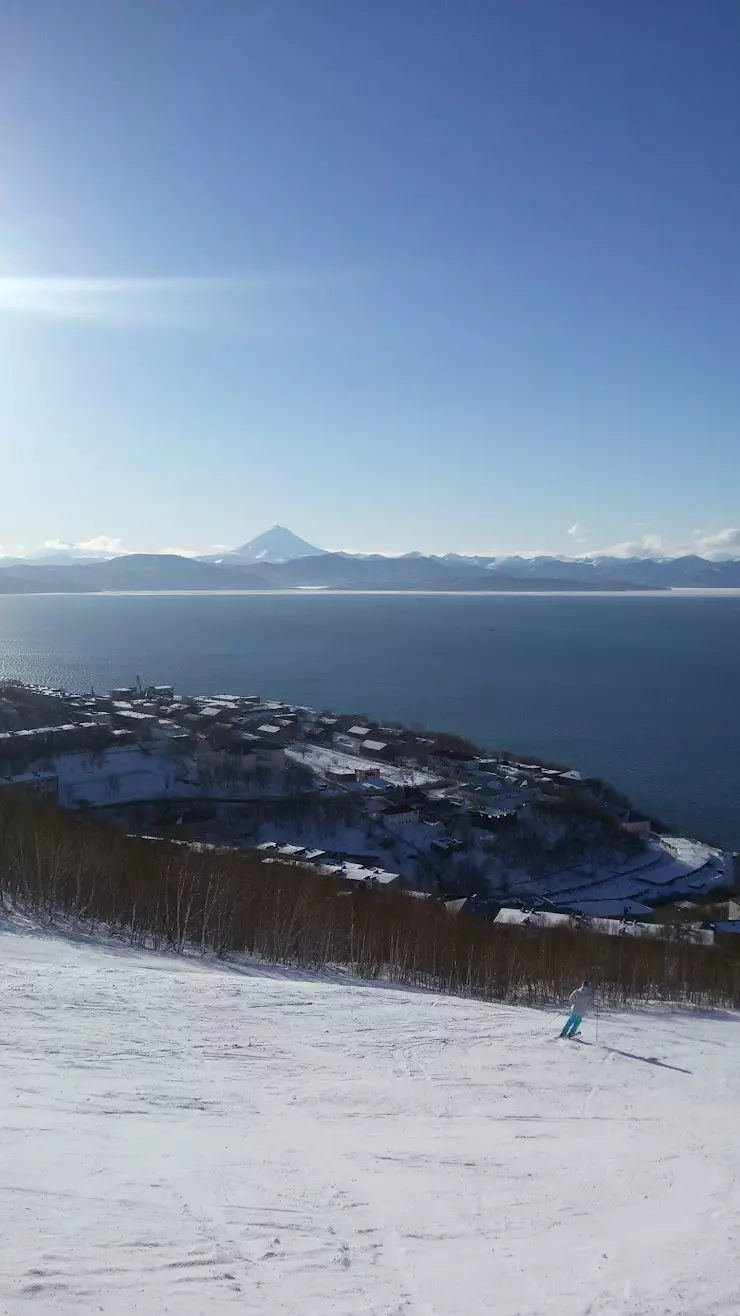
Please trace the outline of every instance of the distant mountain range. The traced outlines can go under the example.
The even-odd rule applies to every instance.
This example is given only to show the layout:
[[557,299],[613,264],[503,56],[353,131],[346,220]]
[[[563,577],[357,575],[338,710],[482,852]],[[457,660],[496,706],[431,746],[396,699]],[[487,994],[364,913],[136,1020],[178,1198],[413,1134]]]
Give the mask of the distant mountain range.
[[101,560],[75,560],[72,554],[50,561],[0,558],[0,594],[130,591],[307,589],[469,591],[612,591],[682,588],[740,588],[740,559],[717,562],[693,555],[670,559],[605,557],[581,559],[463,556],[456,554],[433,556],[411,553],[398,557],[327,552],[306,542],[284,527],[276,526],[240,547],[215,557],[193,558],[170,554],[129,554]]

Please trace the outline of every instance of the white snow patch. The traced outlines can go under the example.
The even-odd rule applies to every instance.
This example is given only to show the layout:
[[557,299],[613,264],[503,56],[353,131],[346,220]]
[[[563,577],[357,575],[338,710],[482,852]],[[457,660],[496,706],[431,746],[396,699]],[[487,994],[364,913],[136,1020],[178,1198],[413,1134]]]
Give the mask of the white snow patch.
[[400,765],[377,761],[372,758],[302,742],[295,742],[286,750],[287,756],[304,763],[316,772],[325,773],[330,770],[366,771],[370,768],[378,768],[384,781],[396,785],[420,786],[439,781],[439,774],[404,764]]

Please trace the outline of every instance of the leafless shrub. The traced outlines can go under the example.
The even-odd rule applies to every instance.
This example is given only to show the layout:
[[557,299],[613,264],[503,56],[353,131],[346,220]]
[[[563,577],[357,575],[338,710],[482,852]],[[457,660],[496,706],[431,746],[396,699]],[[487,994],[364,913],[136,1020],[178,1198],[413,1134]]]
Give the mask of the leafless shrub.
[[104,824],[41,803],[15,799],[0,803],[0,901],[7,907],[19,906],[43,917],[76,920],[130,942],[180,953],[187,948],[211,954],[248,954],[305,967],[347,966],[354,974],[489,999],[545,1004],[562,1000],[578,980],[588,976],[598,984],[602,1000],[611,1006],[647,1000],[684,1001],[707,1005],[740,1005],[740,949],[732,937],[716,948],[697,947],[684,942],[602,936],[579,931],[502,927],[461,915],[453,918],[437,900],[414,901],[402,892],[357,890],[330,877],[280,863],[265,864],[255,855],[200,851],[169,842],[130,837]]

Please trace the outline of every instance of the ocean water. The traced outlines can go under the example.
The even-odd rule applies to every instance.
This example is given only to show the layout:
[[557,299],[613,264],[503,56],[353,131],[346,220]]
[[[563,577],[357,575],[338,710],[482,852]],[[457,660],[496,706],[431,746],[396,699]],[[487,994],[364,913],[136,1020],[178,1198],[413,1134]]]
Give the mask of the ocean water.
[[132,682],[138,672],[145,683],[170,683],[189,693],[250,693],[460,732],[489,749],[506,748],[557,760],[612,781],[640,806],[683,830],[740,851],[740,594],[531,595],[332,594],[299,593],[48,596],[0,596],[0,675],[81,690]]

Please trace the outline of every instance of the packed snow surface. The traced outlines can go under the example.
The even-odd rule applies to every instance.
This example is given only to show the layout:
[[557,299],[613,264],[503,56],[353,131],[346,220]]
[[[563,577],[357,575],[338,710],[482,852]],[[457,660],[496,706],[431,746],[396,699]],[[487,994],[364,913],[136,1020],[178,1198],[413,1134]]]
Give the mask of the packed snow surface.
[[85,1313],[149,1316],[253,1312],[271,1316],[684,1316],[725,1316],[740,1310],[740,1140],[737,1132],[740,1038],[737,1016],[654,1010],[601,1017],[598,1046],[593,1017],[584,1022],[584,1043],[556,1042],[559,1016],[258,966],[216,967],[10,923],[0,936],[2,1133],[0,1310],[7,1316]]

